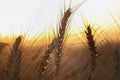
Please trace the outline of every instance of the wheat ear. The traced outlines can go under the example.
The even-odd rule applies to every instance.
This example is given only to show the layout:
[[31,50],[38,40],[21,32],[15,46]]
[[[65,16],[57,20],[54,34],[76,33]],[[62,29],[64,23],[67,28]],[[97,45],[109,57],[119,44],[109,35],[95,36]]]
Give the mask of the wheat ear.
[[72,12],[71,10],[73,9],[69,8],[64,12],[64,14],[60,22],[60,24],[58,28],[59,28],[58,31],[58,33],[56,34],[58,34],[55,40],[55,49],[56,53],[55,58],[56,72],[56,75],[58,75],[61,63],[62,50],[63,48],[65,38],[64,40],[65,36],[65,34],[67,30],[68,26],[67,27],[68,23],[68,22],[71,16]]
[[91,70],[88,80],[92,80],[93,78],[93,74],[95,70],[97,62],[97,58],[98,54],[96,48],[94,37],[93,38],[91,27],[89,24],[87,27],[87,30],[85,32],[87,40],[87,43],[89,47],[90,53],[91,51],[90,57],[91,55],[91,65],[90,63]]
[[20,80],[20,69],[21,63],[20,65],[21,62],[22,50],[20,45],[22,41],[22,36],[20,36],[17,38],[16,39],[12,47],[11,52],[11,53],[8,58],[8,62],[6,66],[6,70],[8,75],[10,79],[11,80]]
[[40,58],[38,69],[37,68],[38,74],[38,80],[41,80],[43,74],[45,70],[49,60],[50,56],[54,49],[54,39],[50,45],[49,45],[47,50],[45,52],[41,59]]

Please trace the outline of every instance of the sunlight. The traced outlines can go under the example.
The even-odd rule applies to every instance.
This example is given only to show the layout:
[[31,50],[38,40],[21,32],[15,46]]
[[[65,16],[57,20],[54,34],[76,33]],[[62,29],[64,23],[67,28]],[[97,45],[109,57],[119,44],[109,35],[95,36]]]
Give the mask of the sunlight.
[[[32,36],[36,35],[38,33],[40,34],[44,32],[49,29],[53,28],[51,25],[55,27],[55,26],[57,23],[60,11],[62,7],[60,7],[63,0],[26,0],[27,1],[22,0],[18,2],[13,0],[9,1],[9,0],[4,0],[6,1],[0,1],[0,34],[4,36],[7,35],[14,35],[22,33],[30,34]],[[105,25],[104,24],[105,23],[109,22],[110,23],[106,25],[112,24],[112,20],[111,16],[109,12],[110,11],[114,14],[115,14],[120,11],[119,10],[120,6],[119,7],[120,1],[118,0],[87,0],[75,13],[72,19],[71,25],[70,32],[74,34],[74,33],[78,33],[79,31],[80,26],[83,26],[82,17],[86,19],[89,23],[94,24],[103,24],[101,27],[103,29],[105,29],[109,27]],[[73,0],[72,3],[71,7],[74,7],[80,3],[78,0]],[[69,4],[70,0],[66,0],[66,3]],[[10,2],[6,4],[7,1],[8,1]],[[116,16],[118,15],[113,15]]]
[[0,3],[0,34],[4,36],[11,35],[17,35],[22,33],[26,33],[26,35],[29,35],[34,36],[34,35],[43,33],[43,32],[47,30],[45,29],[49,29],[48,27],[55,23],[57,19],[56,18],[58,14],[58,1],[54,0],[51,0],[54,2],[52,2],[49,0],[22,0],[18,1],[12,0],[8,1],[10,0],[1,0]]
[[[81,9],[81,11],[84,17],[90,22],[94,21],[92,22],[100,24],[110,21],[112,19],[109,12],[110,10],[112,13],[116,13],[117,11],[117,8],[120,7],[120,6],[116,4],[119,3],[120,3],[120,1],[114,0],[91,0],[93,1],[88,0]],[[114,11],[115,9],[116,11],[116,12]]]
[[83,8],[82,9],[84,14],[88,20],[92,18],[94,19],[95,18],[98,22],[99,18],[104,19],[108,19],[109,18],[109,14],[108,13],[110,12],[108,11],[116,8],[116,1],[114,0],[91,0],[93,1],[88,0],[85,4]]
[[79,33],[80,25],[82,29],[83,28],[83,24],[82,21],[87,20],[87,22],[93,25],[94,25],[98,24],[96,25],[100,26],[101,29],[105,29],[109,28],[110,30],[110,25],[114,23],[112,18],[110,14],[110,11],[113,15],[114,13],[114,16],[119,16],[118,13],[120,10],[119,11],[120,5],[119,7],[120,1],[118,0],[94,0],[90,1],[92,0],[87,0],[85,4],[82,4],[84,5],[80,7],[75,14],[73,20],[72,19],[73,23],[72,21],[73,26],[75,26],[77,27],[73,27],[71,30],[71,32]]

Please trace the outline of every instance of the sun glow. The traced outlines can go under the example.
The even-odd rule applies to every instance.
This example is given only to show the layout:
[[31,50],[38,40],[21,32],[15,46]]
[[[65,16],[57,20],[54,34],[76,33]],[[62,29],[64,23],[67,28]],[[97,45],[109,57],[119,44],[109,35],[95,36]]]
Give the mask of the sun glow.
[[[0,1],[0,34],[4,36],[7,35],[16,35],[21,33],[25,33],[25,32],[31,35],[32,36],[36,35],[37,33],[41,33],[40,34],[44,32],[48,29],[54,28],[50,26],[52,25],[55,26],[58,20],[58,15],[60,12],[60,2],[61,4],[62,0],[20,0],[19,2],[14,0],[6,0],[4,1]],[[82,19],[82,17],[90,23],[93,24],[104,24],[100,27],[103,29],[105,29],[109,27],[107,26],[113,23],[113,22],[110,12],[115,16],[119,16],[118,15],[120,11],[119,9],[120,7],[120,1],[118,0],[88,0],[79,8],[78,9],[73,16],[72,20],[71,25],[70,31],[73,33],[79,33],[78,27],[79,29],[81,25],[82,26],[83,26]],[[75,6],[80,3],[78,0],[72,0],[72,2],[71,7]],[[67,2],[69,5],[70,0],[66,0],[66,4]]]
[[[119,7],[120,9],[120,1],[118,0],[94,0],[90,1],[92,0],[87,0],[77,11],[76,13],[72,24],[76,26],[79,26],[77,27],[72,27],[75,28],[71,30],[74,30],[70,32],[74,32],[78,33],[78,28],[81,26],[83,26],[81,22],[82,21],[86,20],[87,22],[91,24],[96,26],[97,25],[102,29],[104,30],[109,28],[110,30],[110,27],[114,27],[109,25],[114,24],[115,24],[115,23],[112,18],[111,14],[115,17],[119,17],[119,15],[118,15],[120,12]],[[118,20],[117,18],[116,20]]]

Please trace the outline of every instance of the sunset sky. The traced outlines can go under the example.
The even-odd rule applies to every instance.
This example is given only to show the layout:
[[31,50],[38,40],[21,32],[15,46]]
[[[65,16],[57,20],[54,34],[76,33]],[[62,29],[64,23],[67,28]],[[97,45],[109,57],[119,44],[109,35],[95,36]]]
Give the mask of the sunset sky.
[[[64,0],[0,0],[0,34],[1,36],[24,33],[30,34],[32,36],[38,33],[40,34],[49,29],[53,28],[57,23],[60,12],[61,9],[62,11],[62,5],[63,7]],[[87,0],[74,14],[72,18],[71,28],[71,32],[77,32],[78,29],[83,26],[81,19],[83,17],[89,22],[92,24],[96,24],[100,26],[102,30],[103,29],[110,29],[110,25],[111,25],[115,23],[112,17],[114,17],[117,22],[120,23],[119,18],[120,20],[120,0]],[[82,2],[82,0],[72,0],[71,8],[72,7],[74,7]],[[70,0],[66,0],[66,6],[69,6]],[[117,26],[116,23],[115,26]],[[116,28],[117,30],[117,27]]]

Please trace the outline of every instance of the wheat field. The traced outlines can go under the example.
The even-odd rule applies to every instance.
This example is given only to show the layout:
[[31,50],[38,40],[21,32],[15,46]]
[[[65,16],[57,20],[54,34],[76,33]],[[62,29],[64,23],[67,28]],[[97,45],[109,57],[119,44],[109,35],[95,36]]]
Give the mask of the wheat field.
[[74,16],[74,11],[75,13],[76,9],[70,7],[64,11],[58,23],[57,29],[52,31],[54,36],[49,39],[48,38],[48,43],[44,44],[41,44],[45,42],[43,41],[37,42],[37,45],[35,45],[36,39],[32,42],[27,42],[24,37],[26,37],[25,36],[21,34],[14,38],[12,42],[1,40],[0,45],[0,80],[120,80],[120,51],[119,53],[120,48],[119,41],[119,37],[116,37],[116,39],[112,39],[114,38],[113,36],[109,37],[103,31],[103,34],[99,33],[97,33],[97,30],[94,30],[94,26],[89,23],[85,23],[84,27],[85,27],[82,34],[82,41],[79,37],[78,41],[78,44],[74,43],[69,43],[70,40],[68,38],[69,30],[69,26],[71,19],[72,21],[72,16]]

